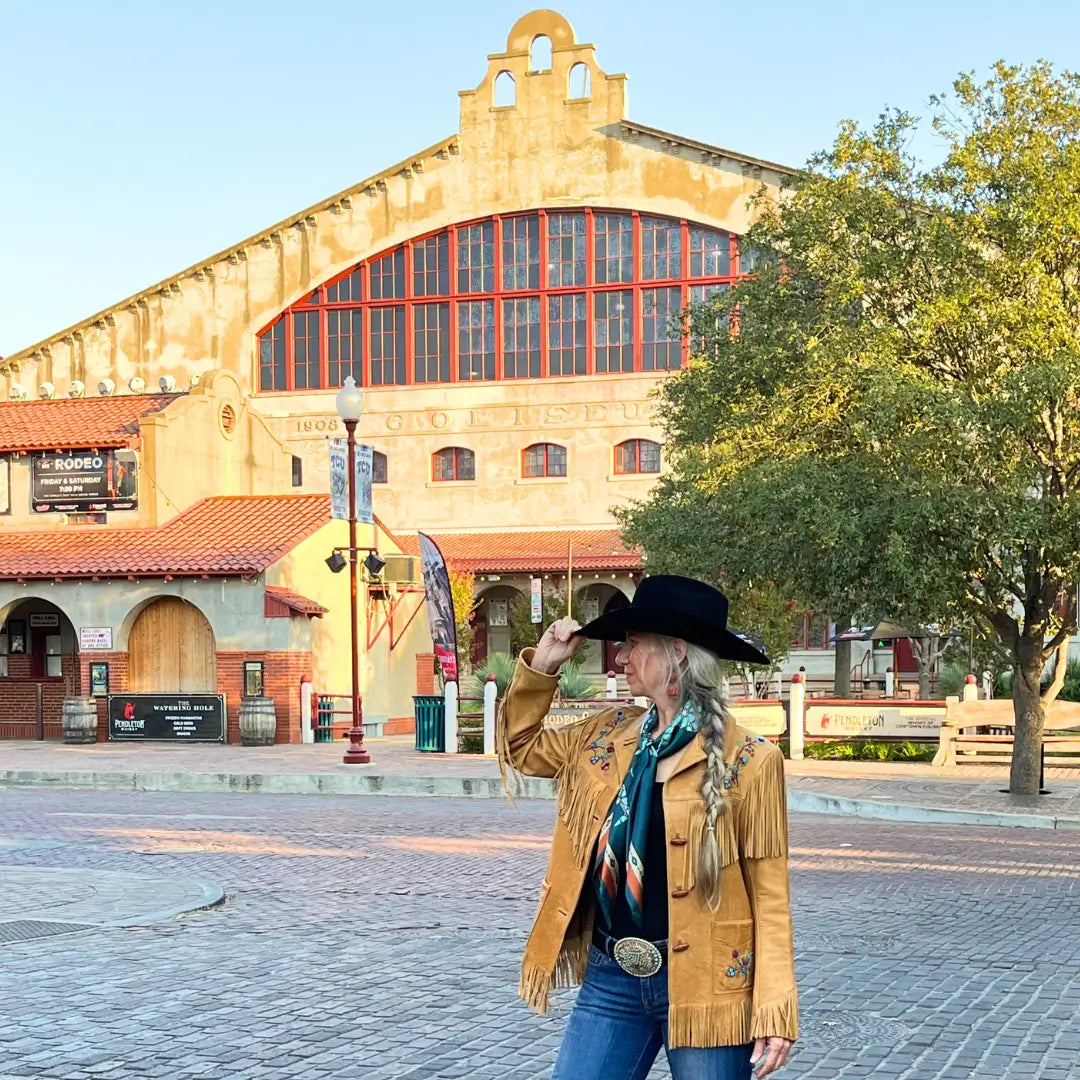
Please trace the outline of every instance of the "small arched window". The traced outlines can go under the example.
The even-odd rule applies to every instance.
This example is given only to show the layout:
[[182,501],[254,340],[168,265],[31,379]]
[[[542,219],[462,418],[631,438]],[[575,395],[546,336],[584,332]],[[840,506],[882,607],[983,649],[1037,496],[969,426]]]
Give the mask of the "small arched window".
[[529,69],[531,73],[536,73],[550,71],[552,67],[552,44],[550,38],[544,35],[539,35],[533,39],[530,51]]
[[649,440],[634,439],[625,441],[615,447],[615,474],[621,475],[660,473],[661,463],[661,448],[659,443]]
[[570,100],[588,99],[591,95],[591,71],[587,64],[580,62],[573,65],[570,69],[568,83],[568,96]]
[[433,481],[470,481],[475,480],[475,455],[473,451],[462,447],[446,447],[436,452],[433,456]]
[[494,104],[495,108],[512,107],[516,104],[516,85],[513,75],[508,71],[502,71],[497,75],[494,85]]
[[388,467],[386,454],[376,450],[373,451],[372,474],[372,483],[380,484],[384,484],[388,483]]
[[567,473],[567,452],[565,447],[557,444],[543,443],[530,445],[523,452],[522,474],[524,478],[541,477],[565,477]]

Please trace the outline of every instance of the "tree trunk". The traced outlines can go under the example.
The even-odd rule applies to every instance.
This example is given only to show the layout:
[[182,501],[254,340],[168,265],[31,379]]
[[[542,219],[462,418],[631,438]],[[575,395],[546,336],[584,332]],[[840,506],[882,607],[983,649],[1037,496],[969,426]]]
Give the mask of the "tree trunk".
[[[850,698],[851,692],[852,645],[850,641],[836,641],[835,646],[834,697],[842,699]],[[847,632],[851,624],[851,616],[841,616],[834,619],[837,633]]]
[[1012,696],[1016,723],[1009,786],[1010,793],[1016,795],[1038,795],[1039,789],[1043,728],[1045,721],[1045,711],[1041,696],[1041,680],[1045,662],[1042,642],[1021,637],[1014,661],[1012,685]]

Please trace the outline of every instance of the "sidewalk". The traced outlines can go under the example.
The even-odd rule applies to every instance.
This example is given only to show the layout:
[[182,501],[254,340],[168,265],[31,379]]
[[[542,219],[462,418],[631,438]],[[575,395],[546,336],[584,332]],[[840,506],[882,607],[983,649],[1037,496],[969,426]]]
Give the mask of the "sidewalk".
[[[0,785],[130,790],[303,794],[503,797],[503,788],[495,760],[479,756],[416,753],[411,735],[368,739],[372,762],[367,766],[343,765],[344,743],[254,748],[201,744],[99,744],[71,747],[58,742],[0,741]],[[1047,769],[1046,783],[1051,794],[1019,799],[1000,792],[1007,786],[1007,770],[992,766],[965,766],[945,769],[919,764],[806,760],[788,763],[790,810],[894,820],[1080,829],[1080,769]],[[551,781],[531,778],[525,781],[523,797],[552,798],[554,793]]]

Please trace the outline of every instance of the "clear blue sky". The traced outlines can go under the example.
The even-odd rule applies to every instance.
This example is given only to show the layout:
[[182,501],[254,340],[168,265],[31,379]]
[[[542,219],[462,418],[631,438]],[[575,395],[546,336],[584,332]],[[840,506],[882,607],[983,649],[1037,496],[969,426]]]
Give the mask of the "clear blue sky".
[[[0,0],[0,354],[10,354],[456,131],[459,89],[475,86],[486,72],[486,54],[502,50],[509,29],[530,4],[477,0],[397,3],[332,0],[301,4],[267,0],[194,0],[165,4],[136,0]],[[996,58],[1022,63],[1045,57],[1061,68],[1080,69],[1079,0],[909,0],[905,3],[775,0],[766,5],[720,0],[566,0],[559,6],[582,40],[596,43],[601,68],[629,74],[631,119],[789,165],[830,143],[840,117],[870,120],[888,103],[922,113],[929,93],[946,88],[959,70],[985,71]]]

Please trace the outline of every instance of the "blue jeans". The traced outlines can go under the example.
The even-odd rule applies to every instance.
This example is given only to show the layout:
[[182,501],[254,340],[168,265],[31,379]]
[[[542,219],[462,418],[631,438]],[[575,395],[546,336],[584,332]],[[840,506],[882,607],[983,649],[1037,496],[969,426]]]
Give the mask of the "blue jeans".
[[667,967],[652,977],[642,979],[625,973],[618,964],[594,947],[590,949],[585,980],[568,1021],[558,1059],[551,1080],[645,1080],[661,1048],[665,1047],[673,1080],[749,1080],[751,1074],[750,1056],[753,1044],[718,1048],[667,1047],[668,1022]]

